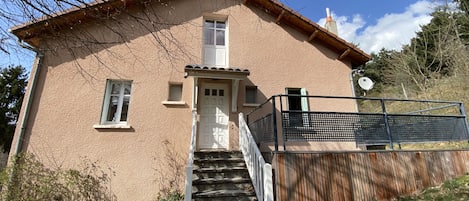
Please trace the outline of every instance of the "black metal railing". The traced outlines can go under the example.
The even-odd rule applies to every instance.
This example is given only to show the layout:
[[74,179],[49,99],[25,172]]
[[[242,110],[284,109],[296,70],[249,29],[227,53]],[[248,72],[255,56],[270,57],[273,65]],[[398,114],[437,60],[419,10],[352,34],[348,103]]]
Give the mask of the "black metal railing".
[[394,144],[469,140],[469,134],[466,114],[463,103],[459,102],[424,100],[408,100],[377,98],[320,96],[285,95],[277,95],[270,98],[254,110],[247,114],[247,122],[257,143],[273,142],[277,151],[280,142],[285,150],[286,150],[286,142],[297,141],[338,142],[354,142],[358,145],[379,145],[388,144],[392,150]]

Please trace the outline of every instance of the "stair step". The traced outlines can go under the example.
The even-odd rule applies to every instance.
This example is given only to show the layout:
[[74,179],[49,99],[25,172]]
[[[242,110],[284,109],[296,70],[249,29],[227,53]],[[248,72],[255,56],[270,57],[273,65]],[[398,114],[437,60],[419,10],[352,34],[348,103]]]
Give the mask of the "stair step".
[[241,152],[195,152],[195,159],[212,158],[243,158],[243,156]]
[[208,198],[220,197],[245,196],[255,196],[255,192],[254,191],[236,190],[216,190],[212,191],[208,190],[210,191],[205,191],[201,192],[193,193],[193,197]]
[[197,201],[257,201],[257,200],[256,196],[237,196],[235,197],[222,197],[214,198],[216,197],[206,198],[195,198],[192,200]]
[[251,182],[250,178],[244,178],[239,177],[235,178],[212,178],[194,179],[192,183],[196,185],[201,184],[214,184],[231,183],[244,183]]
[[201,192],[205,191],[214,190],[245,190],[250,191],[255,188],[253,186],[250,182],[246,182],[244,183],[233,183],[213,184],[201,184],[193,185],[192,190],[193,193]]
[[195,173],[210,172],[224,172],[241,171],[247,171],[247,168],[245,166],[239,167],[241,166],[231,167],[226,166],[222,167],[217,167],[211,168],[213,167],[194,168],[193,170]]
[[197,151],[193,153],[201,155],[208,154],[218,154],[220,155],[225,154],[238,155],[242,155],[242,152],[240,151],[205,151],[201,150],[203,151]]
[[196,158],[195,157],[194,162],[221,162],[219,161],[226,162],[244,162],[244,159],[242,158]]
[[195,201],[201,200],[220,201],[252,201],[257,200],[254,189],[242,153],[239,151],[200,151],[195,153],[194,158],[194,163],[192,187],[192,196]]
[[250,178],[248,173],[242,172],[238,172],[240,173],[206,173],[194,174],[193,179],[193,181],[197,180],[213,178],[214,179],[227,179],[246,178]]

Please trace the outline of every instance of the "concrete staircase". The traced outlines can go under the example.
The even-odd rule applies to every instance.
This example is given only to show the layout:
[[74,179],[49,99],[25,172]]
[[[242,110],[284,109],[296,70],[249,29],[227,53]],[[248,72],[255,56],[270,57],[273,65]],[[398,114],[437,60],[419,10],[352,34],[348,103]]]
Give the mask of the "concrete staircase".
[[200,200],[223,201],[252,201],[257,200],[253,186],[241,152],[237,151],[201,151],[196,153],[195,151],[192,187],[192,199],[196,201]]

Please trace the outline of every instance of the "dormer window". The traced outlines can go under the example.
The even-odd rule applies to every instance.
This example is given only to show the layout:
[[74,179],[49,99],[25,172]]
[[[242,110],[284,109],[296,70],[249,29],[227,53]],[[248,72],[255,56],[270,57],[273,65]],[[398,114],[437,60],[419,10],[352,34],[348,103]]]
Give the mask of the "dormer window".
[[226,23],[225,21],[211,20],[204,20],[204,31],[203,35],[204,39],[203,60],[204,65],[208,66],[227,67],[227,42]]

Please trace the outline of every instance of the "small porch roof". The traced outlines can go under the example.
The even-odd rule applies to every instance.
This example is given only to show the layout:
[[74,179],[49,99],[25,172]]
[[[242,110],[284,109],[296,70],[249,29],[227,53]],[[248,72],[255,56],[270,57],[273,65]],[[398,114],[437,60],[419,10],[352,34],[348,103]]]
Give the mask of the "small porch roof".
[[186,76],[191,76],[201,78],[227,79],[239,80],[243,80],[244,79],[249,75],[250,75],[250,71],[247,69],[236,68],[230,67],[231,68],[219,67],[211,67],[195,65],[187,65],[186,64],[185,69]]
[[193,109],[196,110],[197,101],[198,81],[199,78],[220,79],[227,79],[232,81],[232,96],[231,94],[232,107],[231,111],[236,113],[237,109],[237,103],[239,84],[240,80],[244,80],[250,73],[249,69],[233,68],[215,67],[211,67],[195,65],[186,65],[185,70],[185,77],[191,76],[194,77],[193,101]]

